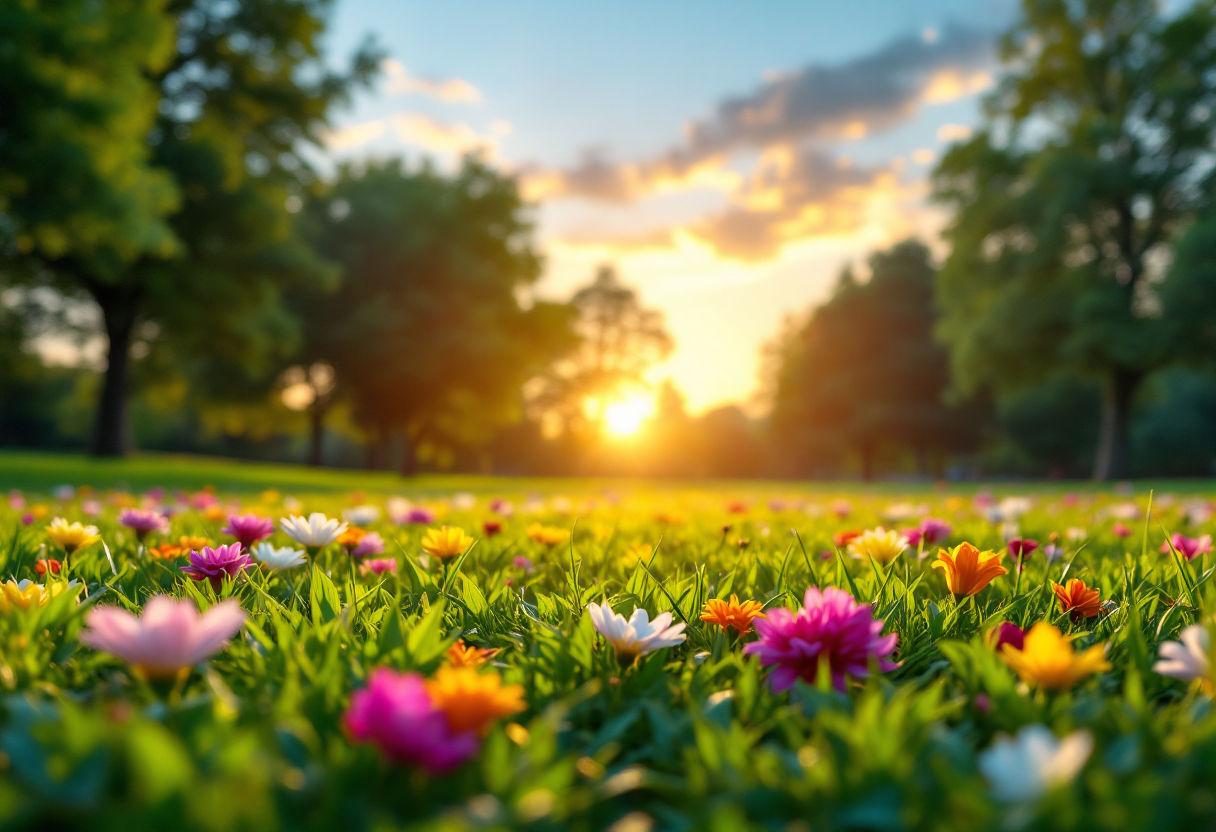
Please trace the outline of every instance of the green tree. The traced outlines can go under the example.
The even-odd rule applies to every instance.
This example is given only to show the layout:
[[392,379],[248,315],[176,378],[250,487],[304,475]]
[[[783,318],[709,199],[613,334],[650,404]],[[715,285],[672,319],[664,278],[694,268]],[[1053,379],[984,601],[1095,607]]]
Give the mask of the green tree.
[[973,446],[983,420],[970,410],[948,407],[943,399],[950,380],[946,351],[931,337],[936,318],[933,300],[934,269],[927,249],[918,242],[908,241],[871,256],[871,279],[860,284],[849,269],[844,270],[832,297],[800,326],[788,326],[770,358],[771,431],[789,473],[827,470],[840,465],[850,451],[858,456],[865,479],[873,478],[883,449],[911,451],[921,472],[927,473],[933,457]]
[[[95,303],[101,312],[108,348],[93,450],[105,456],[124,452],[132,345],[164,349],[197,368],[218,388],[230,385],[248,392],[240,377],[264,375],[298,335],[280,300],[284,289],[325,279],[329,272],[294,234],[290,210],[316,182],[303,150],[321,140],[330,109],[375,68],[375,54],[364,48],[347,75],[330,72],[320,48],[330,0],[243,0],[239,3],[181,0],[164,3],[121,3],[33,4],[39,8],[77,5],[99,18],[112,7],[166,15],[137,27],[118,21],[112,25],[124,46],[148,55],[113,85],[106,79],[114,73],[105,54],[94,54],[99,82],[116,98],[130,99],[147,116],[126,116],[124,141],[143,143],[128,153],[149,166],[147,178],[163,196],[153,202],[168,224],[147,223],[147,244],[116,249],[114,257],[42,245],[30,280],[51,284],[67,296]],[[48,58],[52,78],[60,55],[72,57],[77,27],[68,19],[45,22],[47,41],[30,48]],[[57,136],[69,132],[72,124],[19,89],[13,95],[33,111],[28,120]],[[146,191],[132,172],[121,180],[133,193]],[[109,247],[117,247],[126,237],[99,231]],[[44,166],[54,162],[35,147],[30,153]],[[107,205],[88,203],[100,215],[111,212]],[[94,71],[86,60],[82,72]]]
[[303,219],[306,234],[321,255],[340,266],[343,278],[336,292],[308,294],[300,307],[307,331],[299,363],[324,362],[334,368],[332,397],[343,396],[353,403],[355,416],[381,447],[394,432],[406,438],[402,473],[413,473],[420,454],[437,457],[461,446],[486,446],[496,428],[522,415],[521,386],[573,343],[568,306],[542,302],[521,305],[520,298],[539,276],[541,261],[531,242],[531,222],[514,179],[499,174],[478,158],[468,157],[454,176],[444,176],[427,165],[411,171],[399,160],[343,168],[332,186],[310,204]]
[[1128,435],[1133,401],[1146,376],[1175,357],[1186,332],[1171,322],[1170,285],[1177,270],[1168,267],[1176,241],[1211,203],[1210,162],[1216,111],[1216,5],[1202,1],[1167,19],[1152,0],[1024,0],[1020,22],[1003,38],[1001,55],[1008,69],[987,104],[986,124],[972,139],[951,149],[935,173],[936,196],[955,212],[945,235],[954,247],[939,277],[939,297],[944,313],[940,333],[950,346],[957,384],[965,392],[988,386],[1003,398],[1066,371],[1102,384],[1103,406],[1093,475],[1099,479],[1124,476],[1128,469]]

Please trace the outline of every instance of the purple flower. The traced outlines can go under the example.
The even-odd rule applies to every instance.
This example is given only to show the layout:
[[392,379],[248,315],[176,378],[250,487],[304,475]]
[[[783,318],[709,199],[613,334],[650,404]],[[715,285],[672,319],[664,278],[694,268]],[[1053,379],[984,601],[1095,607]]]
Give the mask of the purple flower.
[[124,509],[120,514],[119,523],[134,530],[139,541],[143,541],[150,532],[163,532],[168,530],[169,524],[168,520],[159,512],[149,509]]
[[201,552],[192,551],[189,556],[190,563],[179,568],[195,580],[209,579],[213,588],[218,592],[221,588],[225,576],[235,579],[246,567],[253,563],[253,558],[243,553],[239,542],[214,548],[204,547]]
[[275,530],[273,520],[250,514],[244,515],[229,515],[228,520],[228,525],[221,529],[221,533],[235,537],[243,549],[247,550],[260,541],[271,536]]
[[895,648],[899,637],[895,634],[880,636],[884,622],[874,620],[871,607],[858,602],[846,592],[835,588],[820,589],[812,587],[805,592],[804,607],[796,612],[781,608],[769,611],[766,619],[756,619],[755,626],[760,640],[746,646],[745,653],[760,655],[762,666],[777,666],[769,677],[773,692],[781,692],[793,686],[797,680],[814,683],[822,660],[827,660],[833,685],[843,693],[848,675],[863,678],[869,675],[869,660],[877,658],[879,668],[884,672],[897,668],[897,664],[885,659]]
[[412,507],[401,517],[401,522],[408,524],[430,524],[434,522],[435,518],[435,514],[433,510],[419,507]]
[[350,551],[350,555],[356,558],[381,554],[384,552],[385,546],[384,542],[378,533],[372,532],[363,536],[358,545]]
[[452,770],[476,754],[480,745],[475,731],[457,733],[451,730],[446,715],[433,704],[426,690],[423,677],[416,673],[399,674],[387,668],[379,668],[371,674],[367,686],[352,695],[351,704],[343,719],[344,726],[355,741],[373,743],[393,762],[418,764],[434,775]]

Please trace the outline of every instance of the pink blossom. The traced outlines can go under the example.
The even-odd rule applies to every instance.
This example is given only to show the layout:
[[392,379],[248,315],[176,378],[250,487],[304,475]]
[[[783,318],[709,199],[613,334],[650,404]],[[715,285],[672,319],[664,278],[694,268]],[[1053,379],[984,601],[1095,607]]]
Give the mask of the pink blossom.
[[397,520],[404,524],[432,524],[435,520],[435,512],[431,509],[419,507],[412,507]]
[[382,554],[386,548],[383,540],[379,534],[375,532],[367,533],[355,548],[351,550],[350,555],[356,558],[364,557],[370,555],[375,555]]
[[530,572],[534,567],[533,563],[530,558],[522,555],[518,555],[513,558],[513,566],[526,572]]
[[192,551],[189,556],[190,563],[179,568],[197,582],[208,578],[216,592],[221,589],[224,577],[235,579],[245,568],[253,563],[253,559],[242,551],[239,542],[213,548],[205,546],[201,552]]
[[81,503],[81,511],[87,516],[92,517],[96,517],[101,514],[103,509],[101,503],[96,500],[86,500]]
[[221,533],[235,537],[243,549],[247,550],[260,541],[270,537],[274,531],[274,525],[273,520],[252,514],[234,515],[228,516],[228,525],[221,529]]
[[754,621],[759,640],[745,647],[745,652],[759,655],[763,666],[777,666],[769,677],[773,692],[780,692],[793,686],[800,679],[808,683],[815,682],[822,658],[827,658],[834,686],[841,691],[845,690],[848,675],[863,678],[869,675],[869,661],[876,658],[881,671],[893,670],[899,665],[884,658],[892,653],[898,641],[897,634],[880,636],[884,622],[874,620],[871,607],[858,602],[846,592],[835,588],[820,589],[812,587],[805,592],[804,607],[796,612],[781,608],[768,611],[768,618]]
[[1022,650],[1024,646],[1024,631],[1018,626],[1011,622],[1002,622],[999,626],[990,631],[988,635],[989,645],[999,654],[1003,645],[1009,645],[1018,650]]
[[218,500],[213,494],[206,492],[200,492],[189,496],[189,503],[191,507],[197,510],[201,510],[209,508],[218,504]]
[[198,663],[223,648],[244,623],[245,614],[233,598],[217,604],[200,616],[194,603],[161,595],[149,599],[140,617],[118,607],[97,607],[89,612],[86,621],[88,628],[80,636],[81,641],[95,649],[118,657],[149,678],[169,677]]
[[948,522],[933,518],[925,518],[918,527],[901,530],[900,534],[906,538],[911,546],[919,546],[922,542],[926,546],[930,546],[944,540],[952,531],[952,526]]
[[379,668],[371,674],[367,686],[352,695],[350,706],[343,719],[344,726],[355,741],[373,743],[393,762],[418,764],[434,775],[450,771],[476,755],[479,745],[477,734],[473,731],[458,733],[451,731],[446,715],[433,704],[425,688],[423,677],[416,673],[399,674],[388,668]]
[[1131,529],[1122,523],[1116,522],[1112,528],[1112,533],[1116,536],[1122,538],[1130,537],[1133,533]]
[[9,503],[11,508],[16,511],[20,511],[26,507],[27,501],[20,491],[14,489],[9,492]]
[[1211,535],[1205,535],[1199,538],[1192,538],[1176,533],[1171,536],[1170,541],[1162,544],[1160,551],[1164,553],[1171,553],[1171,545],[1189,561],[1199,555],[1212,552]]
[[167,531],[169,526],[168,520],[158,512],[150,509],[124,509],[118,519],[119,523],[132,529],[136,534],[138,540],[143,541],[149,533]]
[[397,564],[395,559],[369,559],[361,562],[360,567],[363,571],[374,574],[380,574],[386,572],[396,572]]
[[27,526],[31,525],[35,522],[36,518],[32,512],[27,512],[22,515],[20,519],[22,524]]

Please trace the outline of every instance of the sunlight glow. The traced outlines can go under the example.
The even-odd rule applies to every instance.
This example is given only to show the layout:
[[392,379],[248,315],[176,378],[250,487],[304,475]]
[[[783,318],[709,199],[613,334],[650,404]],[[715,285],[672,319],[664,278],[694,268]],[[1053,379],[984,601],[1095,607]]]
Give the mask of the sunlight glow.
[[654,407],[653,400],[647,397],[638,397],[615,402],[606,407],[603,415],[605,428],[608,433],[618,436],[629,436],[635,434],[652,414]]

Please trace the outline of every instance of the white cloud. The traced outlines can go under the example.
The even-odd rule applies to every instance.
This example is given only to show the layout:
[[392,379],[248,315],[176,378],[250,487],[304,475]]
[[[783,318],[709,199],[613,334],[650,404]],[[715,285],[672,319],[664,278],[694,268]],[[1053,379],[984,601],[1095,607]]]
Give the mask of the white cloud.
[[458,78],[440,79],[411,75],[402,63],[393,59],[384,59],[382,66],[387,76],[386,90],[389,94],[398,95],[420,94],[444,102],[464,102],[477,103],[482,100],[482,93],[469,82]]

